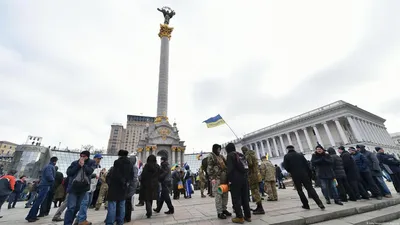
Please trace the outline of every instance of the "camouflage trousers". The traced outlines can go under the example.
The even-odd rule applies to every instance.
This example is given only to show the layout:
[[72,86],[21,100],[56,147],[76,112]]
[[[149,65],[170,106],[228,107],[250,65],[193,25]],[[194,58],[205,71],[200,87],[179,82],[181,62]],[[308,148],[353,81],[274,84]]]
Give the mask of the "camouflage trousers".
[[220,184],[220,180],[216,180],[215,184],[212,184],[212,193],[215,197],[215,203],[216,209],[218,214],[220,214],[225,210],[227,210],[228,194],[228,192],[220,194],[219,195],[217,191]]
[[264,188],[268,195],[268,199],[273,200],[278,200],[278,196],[276,186],[276,182],[274,181],[265,181],[265,183]]
[[[103,203],[108,191],[108,184],[106,183],[102,183],[104,184],[101,184],[98,198],[96,204],[95,208],[98,209],[101,207],[102,203]],[[107,208],[107,202],[106,200],[105,205]]]
[[256,203],[261,202],[261,198],[259,190],[260,185],[258,184],[260,183],[250,183],[250,188],[252,197]]
[[205,183],[205,181],[199,180],[200,189],[202,197],[204,195]]

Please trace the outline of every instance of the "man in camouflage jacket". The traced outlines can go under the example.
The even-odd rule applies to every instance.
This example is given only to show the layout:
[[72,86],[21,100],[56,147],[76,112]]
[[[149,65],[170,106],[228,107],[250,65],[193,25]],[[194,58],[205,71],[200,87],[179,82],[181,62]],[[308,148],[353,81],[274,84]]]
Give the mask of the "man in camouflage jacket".
[[[96,203],[95,210],[99,210],[101,206],[104,201],[105,198],[108,191],[108,185],[106,181],[107,173],[106,169],[104,168],[103,168],[100,174],[100,178],[101,184],[98,198]],[[105,207],[107,208],[107,200],[105,203]]]
[[227,177],[227,170],[226,161],[221,154],[220,156],[221,146],[215,143],[212,148],[212,153],[209,154],[207,158],[208,160],[207,172],[210,178],[212,185],[212,192],[215,197],[215,202],[217,213],[218,218],[222,219],[226,219],[227,217],[233,215],[227,211],[228,192],[220,194],[217,191],[220,184],[228,184]]
[[248,163],[248,168],[249,166],[248,173],[249,183],[252,197],[257,204],[257,208],[253,211],[253,214],[257,215],[258,214],[265,214],[265,212],[262,205],[261,197],[259,192],[260,182],[262,181],[260,171],[258,167],[258,162],[255,151],[250,150],[246,147],[242,147],[242,151]]
[[260,168],[261,172],[262,181],[263,180],[265,185],[264,189],[265,189],[268,195],[268,201],[277,201],[278,199],[277,191],[276,186],[275,168],[273,164],[268,160],[266,159],[266,155],[262,157],[261,170]]

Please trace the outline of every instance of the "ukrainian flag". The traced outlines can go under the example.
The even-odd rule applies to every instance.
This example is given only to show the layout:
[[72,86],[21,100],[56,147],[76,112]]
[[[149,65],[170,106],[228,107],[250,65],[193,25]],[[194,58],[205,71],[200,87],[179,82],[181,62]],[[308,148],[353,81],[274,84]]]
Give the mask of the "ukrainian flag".
[[201,160],[202,154],[203,156],[202,150],[201,153],[196,156],[197,160]]
[[225,122],[222,117],[218,114],[217,116],[213,117],[210,118],[202,122],[206,123],[207,127],[210,128],[216,127],[221,125],[225,124]]

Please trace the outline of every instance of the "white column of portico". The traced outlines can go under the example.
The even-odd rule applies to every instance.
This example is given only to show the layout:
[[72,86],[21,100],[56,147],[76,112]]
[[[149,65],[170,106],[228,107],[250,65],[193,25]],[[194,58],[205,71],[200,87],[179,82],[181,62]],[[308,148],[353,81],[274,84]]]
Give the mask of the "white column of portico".
[[272,152],[269,140],[269,138],[267,138],[266,141],[266,143],[268,151],[268,158],[272,157]]
[[382,129],[380,125],[379,124],[375,124],[376,128],[376,130],[382,142],[382,144],[386,144],[386,142],[385,137],[381,134],[383,134],[382,131]]
[[393,139],[389,136],[391,135],[388,135],[388,133],[385,127],[380,128],[382,129],[382,133],[385,138],[385,141],[386,139],[388,145],[394,145]]
[[363,121],[363,123],[366,127],[366,128],[370,134],[372,139],[373,143],[378,143],[377,137],[375,135],[372,127],[369,121]]
[[183,166],[181,164],[181,156],[180,151],[177,150],[176,155],[177,153],[177,160],[176,161],[178,162],[176,162],[179,166]]
[[172,164],[174,164],[176,163],[176,154],[174,153],[176,153],[175,149],[172,149],[171,152],[171,158],[172,162],[171,160]]
[[323,146],[324,145],[322,141],[321,137],[315,124],[313,127],[313,129],[316,135],[318,143]]
[[257,159],[260,160],[260,153],[258,143],[259,142],[255,142],[255,147],[256,151]]
[[278,148],[275,137],[272,138],[275,149],[275,152],[277,157],[280,156]]
[[260,141],[261,151],[261,155],[263,156],[267,155],[265,153],[265,148],[263,142],[263,140]]
[[297,141],[299,145],[300,151],[303,152],[304,152],[304,151],[300,137],[297,130],[295,131],[294,131]]
[[283,135],[280,135],[279,137],[281,146],[282,148],[283,153],[286,154],[287,152],[286,153],[286,148],[284,144],[283,137]]
[[322,123],[324,124],[323,125],[328,136],[330,143],[332,147],[335,146],[335,142],[328,126],[326,121]]
[[359,131],[356,126],[354,120],[350,117],[352,116],[348,116],[346,117],[354,134],[357,142],[361,142],[362,140],[362,138],[359,132]]
[[150,153],[147,149],[146,150],[144,146],[145,154],[145,160],[147,161],[148,156],[149,158]]
[[384,144],[390,144],[390,141],[389,143],[385,135],[384,134],[384,128],[382,126],[378,125],[379,130],[378,128],[378,130],[380,134],[381,137],[383,138]]
[[341,138],[344,144],[348,144],[349,142],[344,132],[343,127],[342,127],[338,118],[337,117],[334,121],[339,132]]
[[313,146],[311,142],[311,140],[308,133],[307,128],[303,128],[303,131],[305,135],[310,152],[311,151],[313,150]]
[[372,123],[368,121],[367,123],[370,128],[371,131],[373,136],[374,136],[375,139],[375,143],[381,143],[379,136],[376,134],[375,128]]
[[361,119],[357,118],[354,118],[354,121],[359,131],[363,141],[367,141],[373,139],[370,136],[369,132],[368,131],[364,126],[364,124]]
[[378,142],[377,143],[381,144],[385,143],[380,134],[379,129],[379,128],[376,124],[372,123],[371,124],[371,125],[375,134],[378,139]]
[[375,142],[374,138],[366,122],[362,120],[360,122],[361,126],[364,130],[364,134],[365,133],[367,137],[366,141],[368,141],[372,143],[376,143]]
[[289,143],[289,145],[293,145],[290,135],[290,133],[286,133],[287,138]]

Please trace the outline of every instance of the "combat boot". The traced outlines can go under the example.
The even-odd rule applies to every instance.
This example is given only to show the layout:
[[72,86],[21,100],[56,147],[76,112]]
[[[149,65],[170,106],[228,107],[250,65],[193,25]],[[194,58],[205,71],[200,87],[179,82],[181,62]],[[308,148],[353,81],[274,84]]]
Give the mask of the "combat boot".
[[264,210],[261,202],[258,202],[257,205],[257,207],[253,212],[254,215],[258,215],[265,214],[265,211]]
[[232,223],[244,224],[244,220],[245,222],[244,218],[240,218],[236,217],[237,218],[232,218]]

